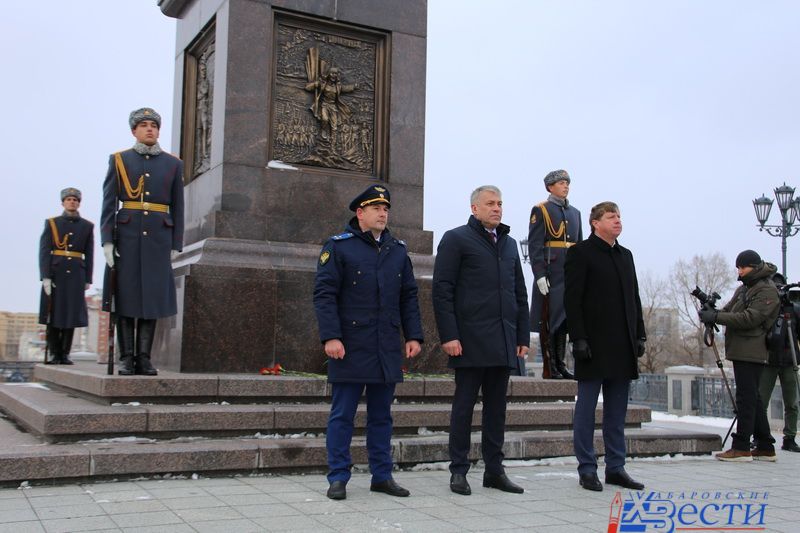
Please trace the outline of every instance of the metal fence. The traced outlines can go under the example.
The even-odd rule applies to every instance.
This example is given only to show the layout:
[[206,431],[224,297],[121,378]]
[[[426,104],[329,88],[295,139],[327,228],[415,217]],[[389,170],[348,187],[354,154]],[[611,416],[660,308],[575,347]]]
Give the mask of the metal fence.
[[0,382],[26,382],[32,380],[33,368],[36,362],[21,361],[0,361]]
[[629,393],[629,402],[635,404],[647,406],[656,411],[668,411],[667,375],[663,374],[640,374],[639,379],[631,382]]
[[[733,407],[730,396],[725,386],[724,380],[719,377],[696,377],[692,384],[692,409],[697,411],[698,415],[730,418],[734,416]],[[736,391],[734,378],[729,378],[731,392],[735,398]]]

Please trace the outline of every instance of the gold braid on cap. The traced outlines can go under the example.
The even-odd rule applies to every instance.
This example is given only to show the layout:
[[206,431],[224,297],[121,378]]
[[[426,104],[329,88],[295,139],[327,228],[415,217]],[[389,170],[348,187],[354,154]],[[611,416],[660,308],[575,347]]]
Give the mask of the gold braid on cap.
[[363,207],[371,204],[380,202],[389,204],[389,202],[386,198],[382,197],[378,197],[380,198],[375,198],[361,202],[358,207]]

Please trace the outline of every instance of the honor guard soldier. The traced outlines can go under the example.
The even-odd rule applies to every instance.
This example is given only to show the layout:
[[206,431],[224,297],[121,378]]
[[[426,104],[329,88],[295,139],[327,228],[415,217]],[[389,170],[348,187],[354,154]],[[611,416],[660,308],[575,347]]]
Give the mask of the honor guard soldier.
[[141,108],[130,113],[129,124],[136,141],[133,148],[110,155],[108,171],[103,186],[103,201],[101,221],[101,237],[107,265],[103,299],[104,310],[112,312],[116,317],[120,356],[119,375],[158,375],[151,363],[150,356],[157,319],[177,314],[177,302],[171,260],[182,248],[184,224],[183,165],[181,160],[163,151],[158,143],[161,118],[152,108]]
[[571,179],[566,170],[556,170],[547,174],[543,180],[549,195],[548,199],[534,206],[531,211],[528,240],[531,267],[535,278],[531,301],[531,330],[539,333],[543,358],[551,379],[572,379],[573,375],[567,368],[565,361],[567,329],[564,302],[565,285],[564,266],[567,249],[582,239],[581,213],[567,201]]
[[85,327],[89,323],[85,295],[92,282],[94,241],[93,235],[94,227],[93,223],[81,217],[78,210],[81,202],[81,192],[74,188],[67,188],[61,191],[61,199],[64,212],[59,216],[47,219],[40,239],[39,264],[42,287],[40,303],[39,324],[47,324],[46,333],[48,357],[45,362],[49,364],[73,364],[69,357],[75,327]]
[[[328,479],[330,486],[326,495],[334,500],[346,499],[346,485],[351,476],[352,461],[350,451],[355,416],[360,397],[366,388],[367,420],[366,434],[369,464],[372,477],[370,490],[403,497],[410,493],[393,481],[391,447],[392,419],[390,410],[396,383],[403,381],[402,357],[413,358],[420,352],[423,334],[417,297],[417,287],[405,243],[392,236],[387,228],[391,195],[385,187],[374,184],[353,200],[349,209],[356,212],[343,233],[332,237],[324,244],[318,262],[314,293],[314,303],[321,341],[328,359],[328,380],[332,386],[332,403],[327,429]],[[404,346],[401,338],[401,327],[406,340]]]

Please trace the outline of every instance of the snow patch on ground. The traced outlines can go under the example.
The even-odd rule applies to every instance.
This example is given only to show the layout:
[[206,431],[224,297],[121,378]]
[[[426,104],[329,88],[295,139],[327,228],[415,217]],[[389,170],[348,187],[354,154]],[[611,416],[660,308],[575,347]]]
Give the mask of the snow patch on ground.
[[653,422],[662,421],[687,423],[705,426],[727,428],[731,425],[731,418],[725,418],[689,415],[681,416],[658,411],[651,411],[651,418]]

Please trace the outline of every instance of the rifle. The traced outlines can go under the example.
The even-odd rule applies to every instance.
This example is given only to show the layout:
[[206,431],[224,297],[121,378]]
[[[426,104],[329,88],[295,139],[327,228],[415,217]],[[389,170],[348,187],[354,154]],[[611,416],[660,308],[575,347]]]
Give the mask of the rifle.
[[[49,354],[49,350],[51,342],[52,329],[50,325],[52,318],[52,295],[45,294],[47,301],[46,324],[46,333],[45,337],[46,341],[46,345],[44,357],[44,364],[48,364]],[[52,284],[51,286],[51,292],[52,290]]]
[[550,369],[551,367],[551,354],[549,322],[549,295],[542,295],[542,308],[540,320],[539,336],[542,354],[543,363],[542,376],[543,379],[549,379],[552,377]]
[[114,344],[115,322],[115,311],[114,307],[115,301],[116,279],[116,268],[111,266],[109,274],[110,279],[109,282],[110,291],[109,304],[109,322],[108,327],[107,350],[108,357],[107,362],[107,375],[114,375]]

